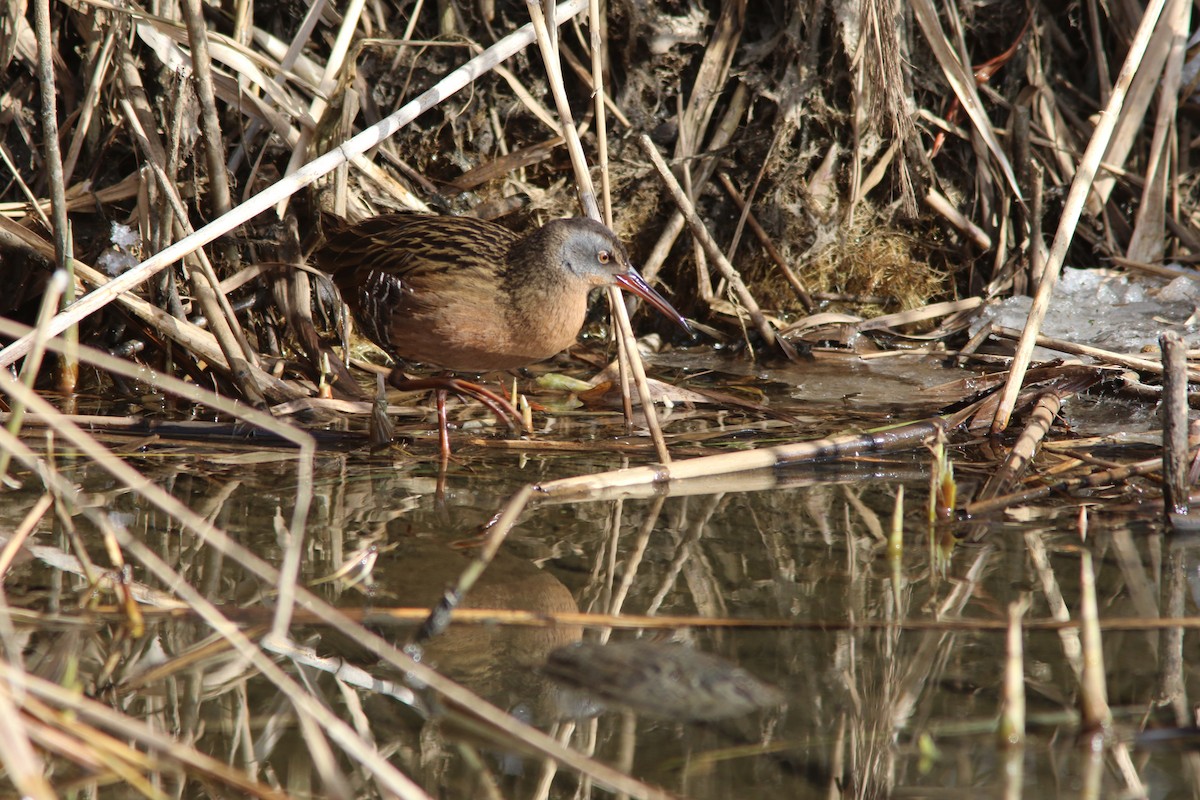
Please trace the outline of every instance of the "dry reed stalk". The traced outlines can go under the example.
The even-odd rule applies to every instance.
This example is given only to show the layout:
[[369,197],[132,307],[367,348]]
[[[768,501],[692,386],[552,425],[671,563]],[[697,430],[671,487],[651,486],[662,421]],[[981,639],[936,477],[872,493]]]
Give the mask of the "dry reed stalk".
[[1188,433],[1188,375],[1186,345],[1181,335],[1174,331],[1166,331],[1159,338],[1164,375],[1161,408],[1163,423],[1163,435],[1162,446],[1164,466],[1164,513],[1168,519],[1188,515],[1189,497],[1189,484],[1188,475],[1190,463]]
[[1063,626],[1059,630],[1059,636],[1067,663],[1077,678],[1082,674],[1083,663],[1081,642],[1076,623],[1072,622],[1070,612],[1058,581],[1051,564],[1044,536],[1039,533],[1031,532],[1024,535],[1025,544],[1035,571],[1041,584],[1042,592],[1053,620]]
[[[746,0],[723,0],[718,17],[706,45],[685,105],[677,110],[677,130],[673,159],[679,166],[679,178],[689,199],[695,200],[699,198],[712,171],[712,165],[700,164],[694,171],[689,162],[702,152],[704,138],[726,81],[732,60],[744,29],[747,4]],[[693,255],[697,272],[697,285],[702,299],[709,300],[713,295],[706,262],[710,256],[700,239],[693,238]]]
[[986,252],[993,248],[993,240],[985,231],[956,209],[945,196],[935,190],[931,190],[923,197],[927,205],[957,229],[968,236],[979,249]]
[[[1191,709],[1187,707],[1184,680],[1184,630],[1178,626],[1161,628],[1158,639],[1158,666],[1155,690],[1155,704],[1169,706],[1174,714],[1176,724],[1182,726],[1192,724]],[[1163,569],[1161,597],[1164,618],[1182,618],[1185,614],[1187,590],[1186,563],[1189,557],[1186,548],[1176,546],[1169,549]]]
[[[661,496],[654,499],[644,518],[620,572],[620,582],[613,592],[609,605],[608,614],[618,615],[622,613],[625,601],[636,577],[653,532],[661,515],[666,499]],[[604,631],[602,641],[606,639],[612,631]]]
[[1141,200],[1137,205],[1135,224],[1125,254],[1131,260],[1152,261],[1161,259],[1166,252],[1166,219],[1168,215],[1167,204],[1171,190],[1171,162],[1178,163],[1177,152],[1172,154],[1172,148],[1178,149],[1176,121],[1186,49],[1185,32],[1190,31],[1191,2],[1174,2],[1164,10],[1162,27],[1175,33],[1162,45],[1167,51],[1165,68],[1158,92],[1159,105],[1149,151],[1149,162],[1144,171],[1145,179]]
[[[318,84],[319,91],[315,96],[308,109],[309,118],[318,123],[322,120],[327,108],[325,95],[332,93],[338,88],[338,81],[334,78],[342,71],[362,14],[365,6],[365,0],[352,0],[347,5],[336,37]],[[285,170],[285,176],[295,173],[309,156],[315,128],[307,127],[302,130]],[[289,197],[283,197],[276,207],[277,216],[282,217]]]
[[1045,438],[1060,410],[1064,398],[1057,393],[1049,392],[1040,396],[1026,424],[1017,440],[1009,450],[1001,466],[989,476],[977,496],[977,500],[986,500],[1009,491],[1020,479],[1028,468],[1036,454],[1037,449]]
[[[241,225],[333,170],[348,159],[366,152],[425,112],[434,107],[534,41],[533,25],[527,25],[502,39],[483,53],[451,72],[436,85],[374,125],[361,132],[324,155],[312,160],[297,171],[271,185],[225,214],[148,258],[102,287],[89,293],[55,316],[48,328],[53,336],[102,308],[122,293],[133,289],[166,267]],[[29,352],[31,337],[23,337],[0,350],[0,367],[8,366]],[[557,8],[556,25],[583,10],[588,0],[568,0]]]
[[[35,31],[37,43],[37,74],[41,95],[41,117],[44,153],[51,201],[52,235],[54,244],[56,269],[65,270],[70,278],[73,274],[73,242],[67,214],[66,193],[57,115],[58,106],[53,63],[55,52],[52,37],[49,0],[34,0]],[[60,390],[67,394],[74,392],[78,376],[78,366],[68,350],[58,362],[58,383]],[[74,325],[64,330],[68,341],[78,342],[78,331]],[[69,281],[63,291],[69,301],[73,295],[73,282]]]
[[[901,326],[924,322],[939,317],[957,315],[961,318],[971,316],[963,312],[971,312],[983,306],[983,300],[977,296],[955,301],[938,302],[901,312],[880,316],[855,324],[854,329],[860,332],[891,329]],[[943,338],[944,334],[934,334],[933,336],[926,335],[915,338]]]
[[1001,700],[1001,710],[997,733],[1002,747],[1019,747],[1025,743],[1025,675],[1023,667],[1023,618],[1029,606],[1029,600],[1009,603],[1004,677]]
[[908,449],[921,446],[943,432],[944,424],[939,418],[901,426],[873,434],[854,434],[807,442],[696,458],[665,465],[630,468],[546,482],[535,486],[538,493],[552,499],[584,499],[605,491],[645,486],[663,487],[674,481],[782,466],[811,460],[840,458],[863,453]]
[[[613,224],[612,198],[607,135],[607,113],[608,97],[604,80],[605,69],[604,56],[607,51],[607,42],[604,37],[604,17],[601,12],[599,0],[590,0],[588,9],[591,55],[591,79],[594,96],[597,150],[597,162],[601,179],[600,196],[602,205],[601,218],[611,228]],[[624,124],[629,127],[627,119]]]
[[649,156],[665,186],[682,213],[694,237],[704,248],[749,314],[754,325],[769,347],[776,344],[787,354],[790,348],[785,341],[779,338],[763,314],[757,302],[744,283],[736,269],[728,261],[698,215],[694,206],[672,173],[650,138],[644,134],[638,139],[643,151]]
[[[66,270],[56,270],[47,285],[38,314],[32,349],[22,367],[19,378],[28,389],[32,390],[39,373],[49,334],[43,332],[48,321],[59,308],[59,303],[65,292],[69,279]],[[15,436],[20,432],[25,411],[24,405],[19,402],[13,402],[10,407],[11,413],[7,423],[7,430]],[[6,483],[11,455],[5,451],[0,453],[0,483]]]
[[[1033,341],[1036,345],[1071,354],[1090,357],[1102,362],[1155,375],[1163,375],[1163,364],[1151,360],[1123,354],[1101,348],[1079,344],[1066,340],[1038,334]],[[1001,326],[993,326],[992,333],[1000,338],[1019,339],[1025,333]],[[1200,382],[1200,369],[1187,369],[1186,379],[1190,382]]]
[[[1155,27],[1138,58],[1137,72],[1129,86],[1125,100],[1118,111],[1110,142],[1104,154],[1105,172],[1095,177],[1094,197],[1089,201],[1089,214],[1098,214],[1111,197],[1122,177],[1121,171],[1138,145],[1144,146],[1142,130],[1146,122],[1146,112],[1157,93],[1156,88],[1164,78],[1164,70],[1174,39],[1188,36],[1187,27],[1179,28],[1181,6],[1186,5],[1175,0],[1166,3],[1147,6],[1136,32],[1123,25],[1118,25],[1122,35],[1134,45],[1137,37],[1148,22],[1144,14],[1153,12],[1155,19],[1149,23]],[[1100,95],[1102,106],[1106,108],[1120,91],[1121,74],[1118,74],[1118,83],[1110,93]],[[1155,155],[1147,148],[1143,156],[1149,161]]]
[[[1106,679],[1095,587],[1095,578],[1090,551],[1081,552],[1080,571],[1080,601],[1079,616],[1082,651],[1082,671],[1080,677],[1080,703],[1081,727],[1084,735],[1108,740],[1112,733],[1112,716],[1107,700]],[[1087,750],[1099,750],[1089,746]]]
[[[561,122],[560,134],[564,137],[574,170],[580,202],[587,216],[602,222],[590,173],[567,97],[553,32],[558,28],[549,28],[537,0],[527,0],[527,5],[546,69],[547,76]],[[628,365],[644,409],[646,422],[660,461],[670,464],[671,458],[663,436],[636,341],[621,292],[614,286],[608,289],[609,304],[620,334],[619,339],[622,362]],[[627,421],[632,418],[632,407],[628,397],[628,382],[622,382]]]
[[[9,171],[22,195],[26,198],[25,203],[0,203],[0,212],[12,209],[17,209],[28,206],[45,229],[52,230],[54,225],[46,215],[46,208],[53,204],[39,201],[13,161],[7,148],[0,142],[0,159]],[[14,238],[22,237],[35,240],[39,244],[49,248],[48,260],[55,264],[54,249],[52,245],[45,245],[44,240],[0,215],[0,223],[5,225],[10,236]],[[6,246],[24,249],[20,240],[11,243],[0,240]]]
[[[619,291],[609,290],[608,297],[612,313],[617,316],[619,365],[622,402],[627,433],[632,432],[633,411],[632,398],[627,388],[633,372],[652,438],[658,458],[670,460],[670,454],[665,444],[657,411],[652,404],[646,405],[650,396],[644,370],[628,316],[624,297]],[[596,211],[611,229],[614,224],[612,205],[610,168],[608,154],[606,100],[603,57],[607,49],[607,43],[603,38],[604,18],[600,11],[599,0],[589,0],[588,14],[591,50],[591,71],[590,76],[595,97],[594,107],[596,124],[597,158],[601,181],[600,200],[603,208]],[[632,361],[638,361],[638,367],[634,367]]]
[[225,168],[225,146],[218,115],[208,43],[207,29],[204,19],[200,0],[184,0],[180,8],[186,23],[193,67],[193,77],[201,111],[200,119],[204,138],[208,172],[211,209],[215,217],[227,212],[232,206],[231,194]]
[[0,675],[9,672],[13,673],[0,687],[0,759],[15,788],[24,796],[41,800],[52,800],[56,795],[46,776],[46,764],[31,740],[29,728],[24,717],[20,712],[21,698],[14,694],[21,691],[22,680],[28,674],[18,668],[10,668],[6,662],[0,659]]
[[986,515],[1015,505],[1026,504],[1057,492],[1067,492],[1082,488],[1092,488],[1117,484],[1131,478],[1156,472],[1162,469],[1162,460],[1156,458],[1093,473],[1082,477],[1062,479],[1040,486],[1019,491],[987,500],[970,503],[961,509],[961,514],[967,517]]
[[1001,432],[1007,427],[1033,353],[1035,342],[1049,306],[1051,296],[1061,271],[1067,250],[1074,236],[1075,229],[1103,157],[1108,147],[1127,93],[1144,55],[1166,0],[1150,0],[1133,39],[1111,96],[1090,139],[1068,193],[1053,244],[1025,326],[1022,331],[1014,361],[992,425],[993,432]]
[[[580,627],[600,631],[609,628],[622,631],[655,630],[695,630],[720,629],[754,631],[902,631],[1005,634],[1009,624],[1004,618],[925,619],[869,619],[774,617],[715,617],[692,615],[574,612],[521,611],[504,608],[458,608],[451,619],[454,625],[491,627],[498,626],[529,628]],[[341,609],[337,625],[369,623],[374,626],[386,623],[396,627],[416,627],[428,617],[428,607],[378,607]],[[1200,631],[1200,617],[1186,615],[1175,617],[1122,616],[1103,619],[1098,622],[1101,632],[1155,632],[1177,628],[1187,631]],[[184,602],[140,584],[133,584],[151,606],[144,611],[147,621],[188,619],[196,617]],[[224,606],[225,614],[257,637],[268,628],[273,609]],[[1081,623],[1068,617],[1061,620],[1056,617],[1028,618],[1024,623],[1025,631],[1077,634]],[[44,547],[33,554],[51,566],[82,575],[79,561],[59,550]],[[92,608],[97,620],[124,622],[126,613],[123,607],[109,604]],[[45,621],[45,615],[20,608],[10,608],[11,621],[32,626]],[[295,615],[295,625],[330,626],[323,614],[299,609]],[[178,670],[166,665],[161,671],[151,670],[148,675],[170,675]],[[215,640],[212,646],[226,651],[229,645]],[[134,681],[139,686],[149,682],[139,674]],[[278,643],[264,642],[260,645],[275,647]]]

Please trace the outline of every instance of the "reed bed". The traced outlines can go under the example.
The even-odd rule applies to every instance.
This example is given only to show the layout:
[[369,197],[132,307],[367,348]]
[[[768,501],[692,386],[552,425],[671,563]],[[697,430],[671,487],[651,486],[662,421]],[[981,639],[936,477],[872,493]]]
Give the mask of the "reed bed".
[[[0,9],[0,389],[5,407],[0,466],[14,521],[0,556],[4,574],[31,557],[85,583],[91,595],[65,606],[0,597],[0,759],[10,791],[37,798],[123,787],[139,796],[428,797],[438,790],[413,779],[412,756],[375,737],[361,704],[376,694],[470,730],[459,755],[476,764],[478,739],[543,758],[546,793],[557,770],[629,797],[676,796],[574,746],[523,723],[422,663],[376,627],[390,613],[435,640],[448,622],[596,630],[805,626],[804,619],[732,620],[724,615],[623,617],[620,598],[593,614],[471,612],[458,608],[532,509],[612,503],[659,497],[624,568],[630,582],[666,495],[687,496],[779,485],[786,468],[905,455],[933,473],[926,530],[931,551],[951,552],[956,537],[989,546],[986,516],[1094,489],[1122,499],[1149,491],[1171,525],[1186,527],[1197,442],[1186,421],[1200,371],[1176,336],[1163,339],[1171,360],[1044,337],[1040,328],[1064,263],[1191,280],[1200,240],[1190,160],[1194,79],[1186,57],[1190,3],[1050,8],[1000,0],[968,7],[928,3],[666,2],[463,3],[160,3],[32,0]],[[411,464],[430,462],[425,405],[409,397],[373,399],[381,355],[342,335],[341,307],[326,281],[302,267],[320,209],[358,217],[396,209],[485,215],[519,228],[557,215],[586,214],[606,221],[628,242],[641,269],[702,332],[690,343],[611,293],[612,326],[597,321],[570,364],[599,377],[589,390],[628,386],[611,441],[465,439],[476,451],[622,451],[626,468],[528,483],[511,494],[448,595],[429,609],[383,609],[369,619],[332,601],[304,572],[318,512],[312,487],[322,451],[365,447],[373,412],[394,418]],[[993,624],[958,617],[967,595],[945,596],[936,621],[910,620],[897,582],[892,619],[876,633],[887,647],[905,630],[924,630],[918,654],[869,698],[887,709],[857,732],[884,739],[959,626],[1008,635],[1002,743],[1015,750],[1025,738],[1021,632],[1056,630],[1079,672],[1080,730],[1097,737],[1132,797],[1143,790],[1128,751],[1111,737],[1100,634],[1121,620],[1097,620],[1091,556],[1083,552],[1081,619],[1057,604],[1040,620],[1016,602]],[[656,340],[660,356],[725,348],[764,366],[922,356],[942,359],[967,373],[908,399],[908,416],[853,420],[771,406],[746,385],[713,389],[647,373],[638,349]],[[278,463],[291,497],[263,526],[279,545],[267,559],[224,531],[216,507],[189,507],[129,453],[168,434]],[[1074,440],[1055,423],[1063,402],[1089,391],[1172,405],[1170,438],[1118,443]],[[189,544],[170,555],[72,478],[72,459],[93,464]],[[83,673],[69,657],[29,660],[29,632],[100,625],[106,630]],[[171,715],[222,695],[238,727],[222,757],[198,747],[203,723]],[[309,779],[285,783],[259,756],[275,725],[299,731]],[[988,303],[1023,293],[1034,298],[1024,329],[967,328]],[[182,553],[236,563],[261,593],[199,582]],[[304,644],[309,630],[337,630],[385,670],[382,676]],[[1159,619],[1126,620],[1131,628],[1162,630],[1162,650],[1183,652],[1181,601]],[[886,756],[856,763],[859,796],[885,796],[892,785]],[[170,615],[194,627],[165,659],[145,631]],[[379,547],[346,554],[336,593],[368,577]],[[696,427],[660,425],[658,408],[700,405]],[[267,680],[279,697],[266,711],[244,693],[246,674]],[[1180,658],[1162,680],[1162,702],[1183,708]],[[1084,362],[1034,364],[1035,344],[1078,355]],[[310,686],[315,674],[337,681],[337,712]],[[529,389],[542,408],[580,389]],[[757,434],[736,440],[721,429],[729,413]],[[1047,598],[1059,580],[1034,553]],[[855,506],[863,525],[888,539],[868,508]],[[500,796],[481,766],[479,792]],[[464,427],[488,425],[457,408]],[[69,546],[37,543],[50,530]],[[897,522],[888,547],[904,551]]]

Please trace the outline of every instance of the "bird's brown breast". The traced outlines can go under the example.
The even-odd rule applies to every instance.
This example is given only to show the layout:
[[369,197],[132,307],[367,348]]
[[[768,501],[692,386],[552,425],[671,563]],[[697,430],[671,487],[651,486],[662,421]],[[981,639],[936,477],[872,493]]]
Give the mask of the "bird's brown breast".
[[318,266],[331,273],[364,334],[396,357],[456,371],[482,372],[520,367],[552,357],[574,342],[585,316],[589,285],[564,270],[547,255],[540,263],[513,263],[507,256],[519,237],[502,226],[474,219],[401,214],[378,217],[330,231],[326,244],[315,253]]

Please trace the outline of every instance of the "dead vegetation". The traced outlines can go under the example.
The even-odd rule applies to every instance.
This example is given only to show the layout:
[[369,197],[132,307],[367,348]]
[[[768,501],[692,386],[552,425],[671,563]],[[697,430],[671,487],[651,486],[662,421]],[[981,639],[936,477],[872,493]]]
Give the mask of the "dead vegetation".
[[[289,641],[297,606],[319,624],[349,627],[375,656],[450,702],[470,706],[473,698],[312,595],[298,578],[317,436],[333,429],[362,440],[372,411],[361,370],[349,381],[335,378],[337,300],[299,268],[321,207],[357,217],[402,208],[493,217],[517,229],[554,216],[598,210],[629,243],[644,274],[723,346],[748,340],[759,358],[794,357],[808,345],[846,355],[921,346],[993,374],[939,388],[948,417],[916,421],[888,436],[861,435],[676,461],[668,469],[679,480],[872,450],[914,449],[959,430],[1002,432],[1017,409],[1032,409],[1025,438],[994,460],[978,494],[958,503],[977,513],[1053,491],[1114,484],[1161,469],[1161,459],[1100,468],[1074,453],[1062,454],[1052,480],[1033,488],[1020,482],[1063,397],[1118,379],[1104,365],[1121,365],[1125,389],[1157,402],[1160,369],[1154,357],[1087,351],[1099,365],[1026,370],[1051,289],[1063,264],[1191,273],[1200,238],[1190,158],[1195,71],[1184,61],[1189,3],[1033,5],[1004,0],[962,6],[890,2],[608,0],[595,26],[574,0],[556,37],[524,26],[541,3],[467,2],[203,4],[198,0],[148,7],[94,0],[10,0],[0,11],[0,337],[1,390],[9,410],[2,471],[46,488],[5,550],[6,566],[43,519],[84,517],[110,548],[108,596],[125,603],[108,617],[135,641],[142,630],[138,602],[184,603],[220,636],[217,646],[273,681],[299,714],[324,784],[352,796],[326,750],[330,741],[367,770],[381,795],[423,796],[365,735],[314,702],[278,660],[337,670]],[[117,417],[83,420],[80,399],[97,394],[172,420],[196,408],[279,437],[297,449],[293,514],[272,521],[284,546],[277,562],[263,562],[131,467],[111,440],[101,443],[79,425],[118,428]],[[0,757],[16,790],[41,798],[65,792],[36,766],[51,754],[98,782],[163,771],[258,797],[286,794],[182,744],[158,749],[153,732],[22,670],[7,624]],[[25,414],[100,465],[179,527],[237,561],[280,595],[272,618],[241,627],[55,470],[52,444],[33,448],[20,435]],[[527,747],[615,790],[646,797],[662,794],[487,709],[477,713]],[[998,353],[976,356],[988,332],[968,341],[966,325],[984,302],[1024,292],[1037,297],[1015,354],[1004,331],[989,340]],[[662,480],[659,466],[541,486],[568,499]],[[64,709],[93,725],[81,755],[59,740]],[[144,766],[131,751],[103,755],[105,729],[161,759]],[[172,593],[156,594],[120,573],[122,553]],[[496,548],[531,498],[519,492],[490,535]],[[71,567],[99,587],[99,575],[85,559]],[[669,463],[671,438],[658,435],[658,461]],[[89,694],[108,681],[108,672],[90,676]],[[604,363],[598,343],[580,355]]]

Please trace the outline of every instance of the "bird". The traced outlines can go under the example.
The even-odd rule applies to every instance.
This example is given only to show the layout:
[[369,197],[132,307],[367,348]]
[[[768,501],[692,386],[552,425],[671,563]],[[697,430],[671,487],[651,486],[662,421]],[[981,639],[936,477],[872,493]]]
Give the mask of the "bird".
[[[551,358],[573,344],[584,322],[591,289],[615,285],[641,298],[690,333],[688,323],[677,310],[639,275],[619,238],[607,226],[586,217],[554,219],[523,235],[495,222],[477,218],[402,212],[384,214],[353,223],[322,213],[324,240],[312,254],[317,267],[330,275],[364,335],[396,359],[461,374],[476,374],[522,367]],[[512,423],[521,419],[505,399],[467,379],[453,375],[413,380],[398,366],[388,375],[388,384],[405,390],[434,389],[437,393],[442,456],[449,456],[449,442],[444,403],[447,390],[478,399],[498,417]]]

